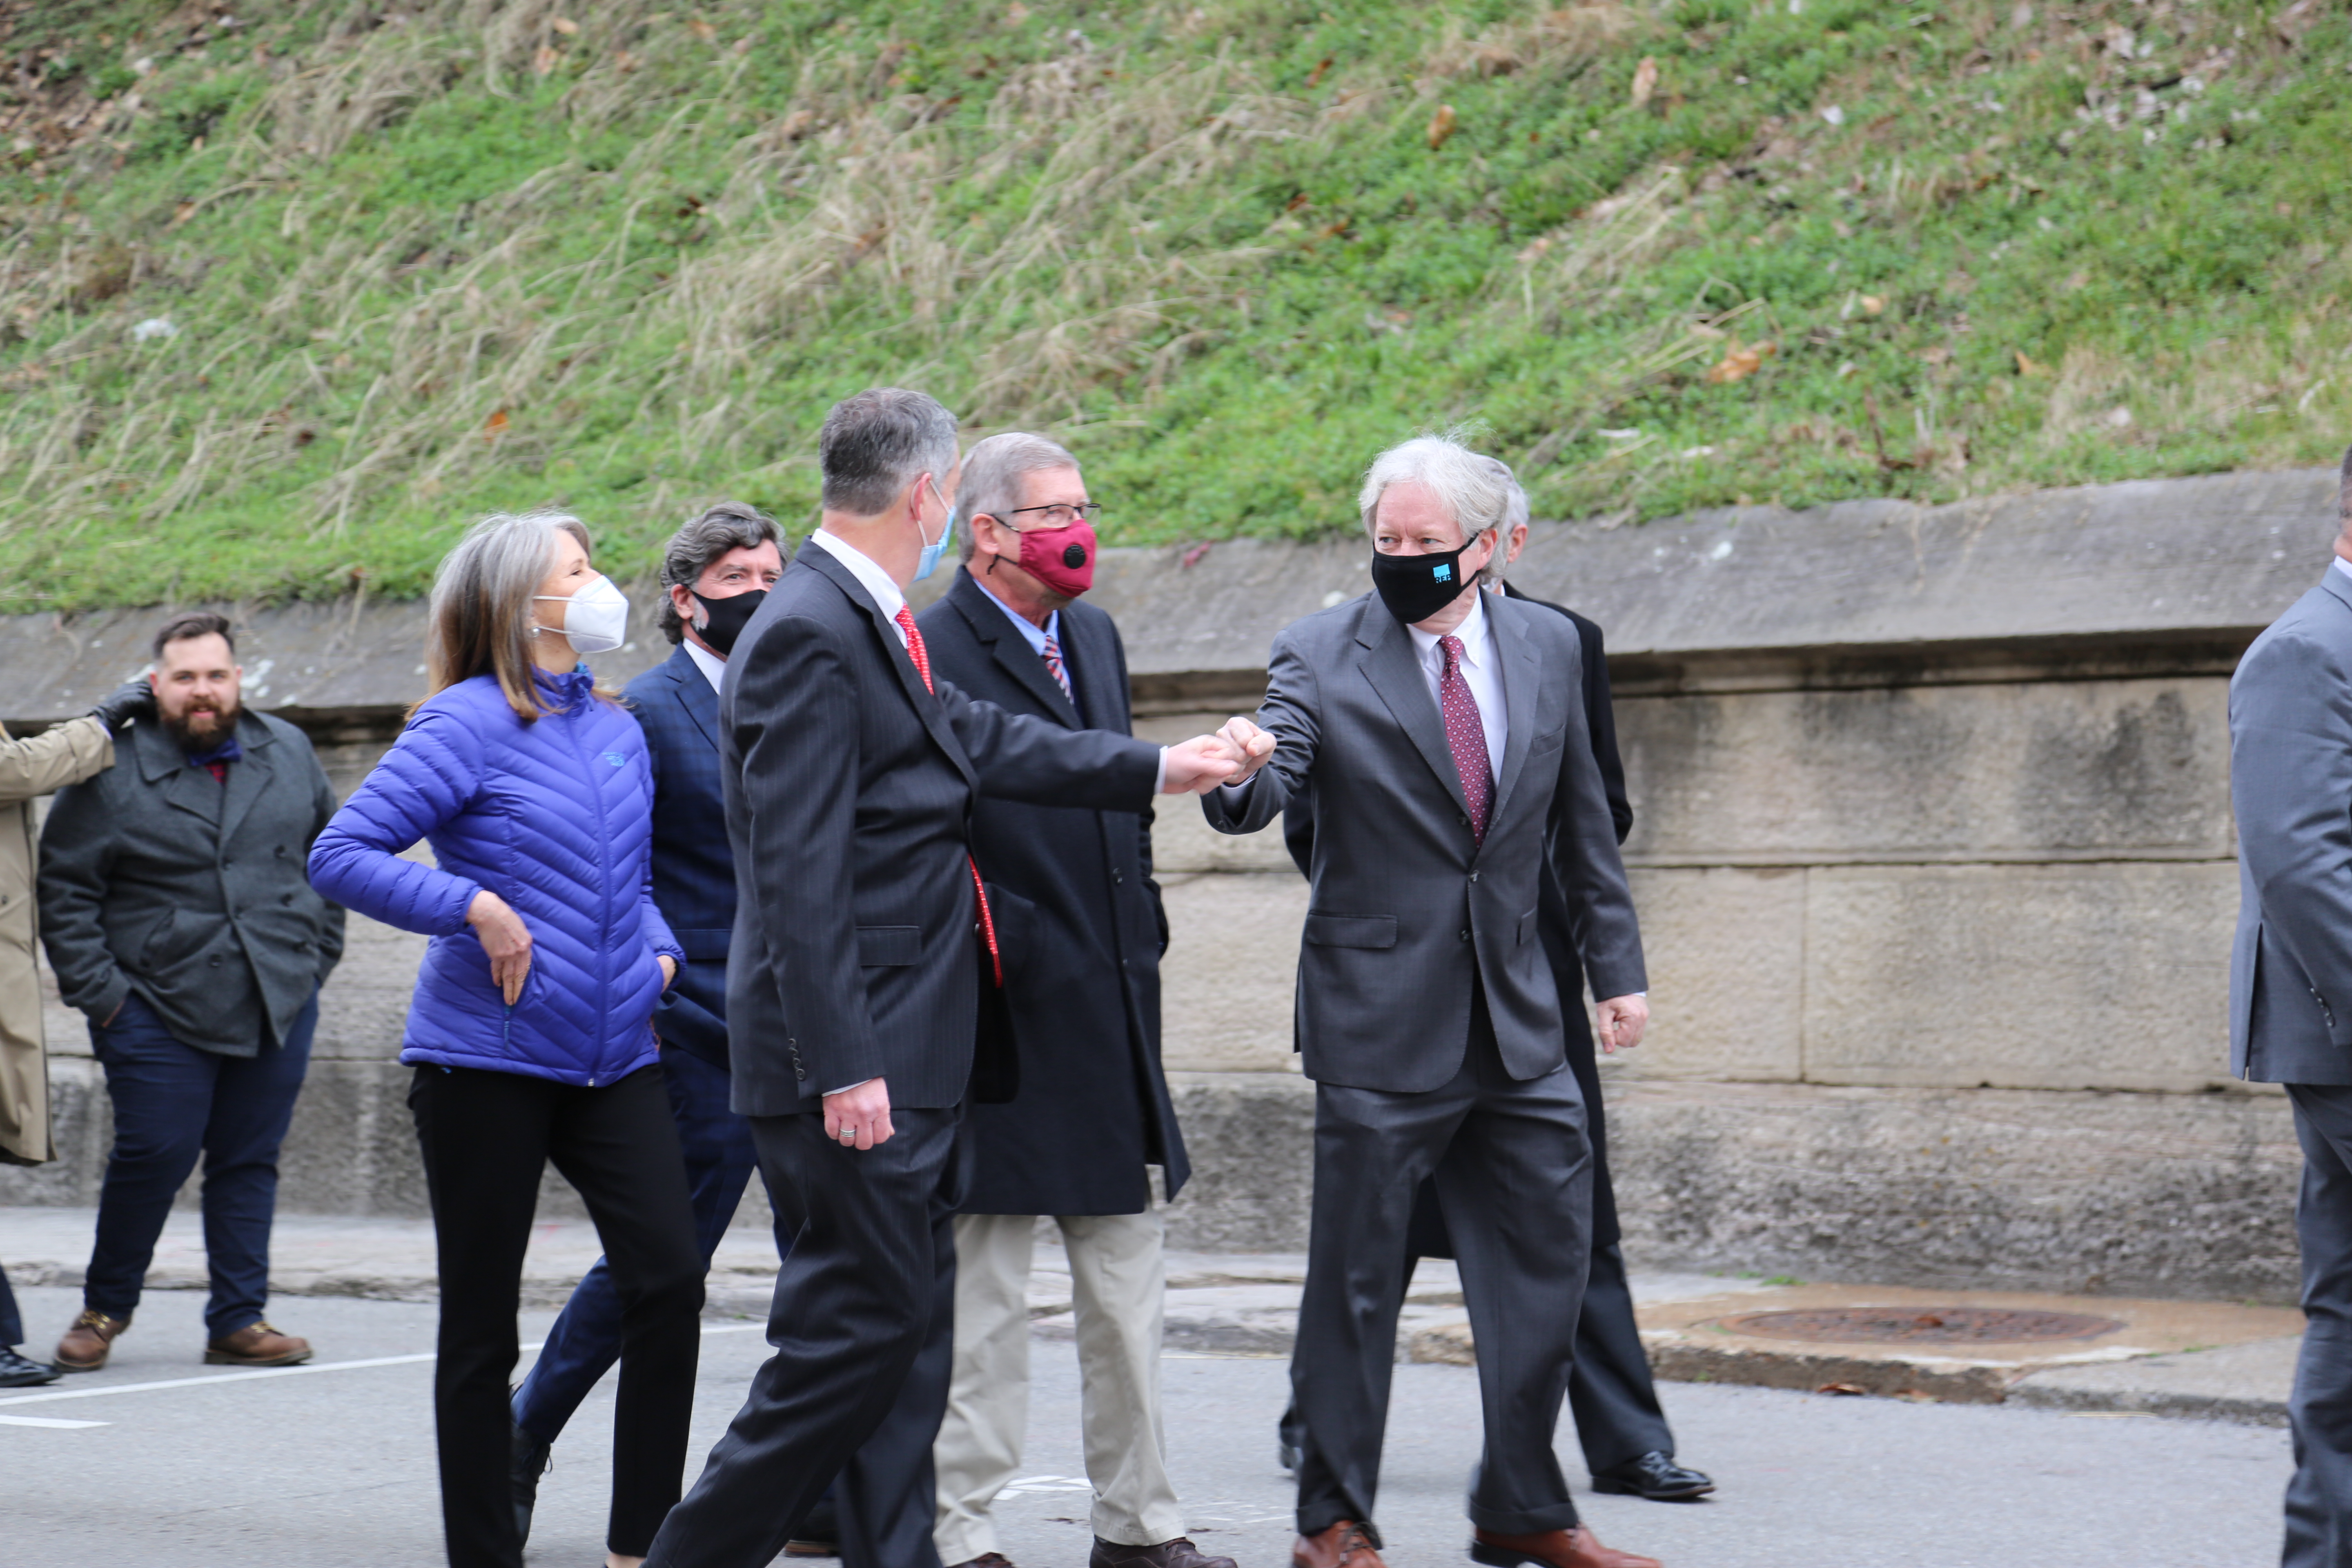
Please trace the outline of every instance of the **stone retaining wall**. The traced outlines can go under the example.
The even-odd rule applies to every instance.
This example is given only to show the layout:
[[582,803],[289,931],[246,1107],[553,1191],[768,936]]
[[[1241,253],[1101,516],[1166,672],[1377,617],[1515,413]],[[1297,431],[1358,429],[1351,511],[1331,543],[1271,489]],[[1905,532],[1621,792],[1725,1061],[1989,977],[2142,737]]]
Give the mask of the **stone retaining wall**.
[[[2287,1300],[2294,1291],[2295,1148],[2283,1096],[2226,1078],[2226,952],[2237,899],[2227,788],[2226,677],[2247,641],[2319,575],[2333,525],[2333,474],[2323,471],[2124,485],[1923,509],[1880,501],[1798,514],[1749,509],[1621,530],[1540,524],[1516,579],[1607,626],[1637,827],[1627,847],[1652,963],[1653,1040],[1604,1069],[1629,1247],[1644,1266],[1753,1267],[1814,1277]],[[1272,833],[1225,839],[1181,802],[1163,808],[1154,838],[1176,940],[1167,961],[1167,1055],[1199,1174],[1170,1219],[1181,1247],[1288,1251],[1303,1247],[1312,1093],[1289,1052],[1291,983],[1307,891]],[[1251,705],[1272,635],[1290,620],[1364,590],[1359,544],[1107,552],[1096,595],[1127,633],[1143,731],[1174,740]],[[352,955],[332,985],[286,1168],[287,1205],[317,1212],[418,1213],[423,1203],[394,1053],[417,942],[355,921]],[[246,652],[262,700],[310,727],[343,788],[363,773],[415,688],[415,606],[342,605],[255,614]],[[144,614],[0,624],[16,721],[57,716],[120,679]],[[105,1140],[104,1104],[78,1019],[51,1011],[63,1162],[40,1172],[0,1172],[0,1202],[92,1202]],[[598,661],[621,679],[666,651],[656,645]]]

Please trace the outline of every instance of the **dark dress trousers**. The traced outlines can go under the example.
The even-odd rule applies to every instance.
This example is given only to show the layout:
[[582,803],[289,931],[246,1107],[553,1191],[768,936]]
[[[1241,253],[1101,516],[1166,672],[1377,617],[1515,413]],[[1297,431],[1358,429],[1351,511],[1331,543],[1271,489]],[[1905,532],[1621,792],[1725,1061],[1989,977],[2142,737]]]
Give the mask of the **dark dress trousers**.
[[[974,811],[972,849],[987,884],[1006,965],[1005,999],[1021,1058],[1022,1090],[1011,1103],[972,1105],[965,1130],[975,1149],[965,1213],[1074,1215],[1139,1214],[1149,1208],[1147,1164],[1163,1167],[1167,1198],[1173,1199],[1190,1172],[1160,1061],[1160,961],[1166,922],[1151,872],[1150,810],[1131,814],[983,798]],[[935,670],[967,694],[1066,728],[1130,732],[1124,647],[1110,616],[1081,601],[1060,610],[1057,631],[1076,700],[1075,706],[999,605],[969,574],[960,574],[951,590],[919,617]]]
[[[748,1121],[730,1109],[725,1009],[726,961],[735,915],[736,884],[725,832],[719,763],[718,692],[682,647],[665,662],[629,683],[623,696],[644,729],[654,784],[651,869],[654,900],[686,955],[678,973],[655,1011],[653,1024],[662,1045],[663,1080],[685,1162],[698,1251],[706,1268],[730,1224],[757,1163]],[[583,1400],[620,1356],[624,1304],[607,1260],[600,1258],[576,1287],[511,1402],[517,1424],[542,1442],[553,1443]],[[779,1207],[776,1226],[780,1257],[790,1247],[791,1232]]]
[[[763,1174],[800,1223],[779,1279],[768,1334],[774,1350],[695,1487],[669,1515],[649,1554],[655,1568],[766,1568],[836,1473],[845,1548],[885,1568],[928,1563],[934,1490],[929,1454],[950,1375],[954,1253],[951,1220],[965,1182],[958,1130],[974,1061],[983,961],[968,856],[973,805],[980,795],[1134,813],[1149,805],[1158,775],[1158,749],[1122,736],[1068,728],[971,700],[943,678],[929,691],[895,628],[846,566],[817,542],[804,546],[745,629],[730,658],[720,705],[726,817],[740,892],[727,996],[735,1109],[751,1117]],[[878,1076],[887,1079],[895,1135],[863,1153],[824,1137],[821,1096]]]
[[1476,839],[1444,722],[1408,630],[1370,595],[1297,622],[1276,638],[1259,723],[1277,738],[1276,751],[1251,784],[1203,797],[1211,825],[1232,833],[1265,826],[1298,790],[1312,788],[1317,819],[1297,1004],[1298,1042],[1318,1095],[1308,1272],[1293,1366],[1294,1394],[1306,1426],[1297,1526],[1310,1535],[1344,1518],[1372,1525],[1408,1226],[1416,1188],[1432,1173],[1456,1249],[1478,1351],[1486,1443],[1468,1503],[1475,1525],[1512,1534],[1566,1528],[1578,1517],[1551,1447],[1590,1266],[1591,1163],[1584,1100],[1568,1066],[1564,997],[1543,926],[1559,923],[1603,997],[1645,989],[1639,933],[1584,710],[1582,655],[1574,626],[1552,611],[1496,597],[1486,600],[1508,725],[1485,837]]
[[2285,1495],[2284,1568],[2339,1568],[2352,1561],[2352,577],[2332,563],[2317,585],[2258,637],[2242,658],[2231,684],[2231,794],[2238,831],[2242,900],[2231,968],[2231,1067],[2242,1078],[2286,1085],[2305,1163],[2297,1207],[2306,1326],[2289,1407],[2296,1469]]
[[[1606,1121],[1598,1075],[1595,1042],[1581,1008],[1572,1005],[1563,1014],[1570,1068],[1584,1098],[1592,1148],[1592,1261],[1577,1331],[1568,1399],[1588,1469],[1598,1473],[1653,1451],[1671,1456],[1675,1448],[1640,1335],[1624,1261],[1607,1153]],[[1585,616],[1506,587],[1508,596],[1562,614],[1576,626],[1583,665],[1583,693],[1593,759],[1600,772],[1616,837],[1622,846],[1633,822],[1613,724],[1613,705],[1601,628]],[[1417,1194],[1408,1236],[1405,1277],[1408,1286],[1419,1257],[1455,1258],[1433,1183],[1425,1182]],[[1285,845],[1303,875],[1310,869],[1314,830],[1311,789],[1284,810]],[[1554,947],[1560,994],[1572,1001],[1584,988],[1580,959],[1556,921],[1545,930]],[[1295,1406],[1283,1416],[1284,1446],[1298,1449],[1301,1426]]]

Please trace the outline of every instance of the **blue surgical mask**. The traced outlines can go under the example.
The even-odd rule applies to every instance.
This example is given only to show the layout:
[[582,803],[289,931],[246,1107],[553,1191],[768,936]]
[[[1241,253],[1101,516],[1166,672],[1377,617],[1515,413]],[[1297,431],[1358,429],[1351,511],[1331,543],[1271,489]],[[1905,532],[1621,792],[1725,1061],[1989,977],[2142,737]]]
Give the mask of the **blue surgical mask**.
[[940,539],[936,542],[925,542],[912,579],[919,582],[928,578],[936,569],[955,529],[955,512],[950,509]]

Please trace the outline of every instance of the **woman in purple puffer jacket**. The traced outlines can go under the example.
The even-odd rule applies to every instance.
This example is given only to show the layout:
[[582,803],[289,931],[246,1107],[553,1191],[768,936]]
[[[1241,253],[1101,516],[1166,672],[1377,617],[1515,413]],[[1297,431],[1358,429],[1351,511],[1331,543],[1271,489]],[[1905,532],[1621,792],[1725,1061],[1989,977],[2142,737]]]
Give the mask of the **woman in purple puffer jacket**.
[[[649,1017],[683,954],[650,896],[651,771],[638,722],[579,665],[579,656],[621,645],[628,605],[590,564],[586,529],[569,515],[492,516],[474,526],[441,565],[430,605],[427,695],[390,752],[316,840],[308,869],[323,896],[397,928],[431,935],[406,1025],[401,1060],[415,1068],[410,1093],[436,1229],[442,1300],[435,1395],[446,1548],[452,1568],[520,1568],[523,1546],[511,1491],[508,1382],[518,1359],[519,1283],[543,1167],[550,1159],[586,1201],[625,1303],[607,1563],[637,1563],[680,1492],[697,1363],[702,1274],[684,1168]],[[431,845],[434,866],[404,858],[420,839]]]

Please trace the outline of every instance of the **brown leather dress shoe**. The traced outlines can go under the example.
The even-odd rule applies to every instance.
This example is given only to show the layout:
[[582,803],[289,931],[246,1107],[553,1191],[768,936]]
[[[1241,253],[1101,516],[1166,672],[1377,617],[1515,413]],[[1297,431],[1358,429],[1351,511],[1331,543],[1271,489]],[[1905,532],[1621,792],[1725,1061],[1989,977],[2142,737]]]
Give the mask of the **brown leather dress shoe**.
[[1611,1549],[1601,1543],[1590,1530],[1580,1525],[1570,1529],[1527,1534],[1506,1534],[1475,1529],[1469,1553],[1473,1560],[1492,1568],[1518,1568],[1518,1564],[1532,1563],[1546,1568],[1664,1568],[1658,1560]]
[[1356,1521],[1342,1520],[1313,1536],[1302,1535],[1295,1542],[1292,1556],[1293,1568],[1386,1568],[1368,1529]]
[[128,1330],[130,1321],[86,1309],[76,1318],[56,1350],[54,1363],[64,1372],[93,1372],[103,1368],[110,1357],[111,1342]]
[[1238,1568],[1233,1559],[1204,1554],[1188,1538],[1181,1537],[1150,1546],[1112,1542],[1097,1536],[1090,1555],[1089,1568]]
[[284,1334],[265,1321],[252,1324],[227,1336],[207,1342],[204,1361],[205,1364],[257,1367],[290,1366],[309,1361],[314,1352],[308,1341]]

